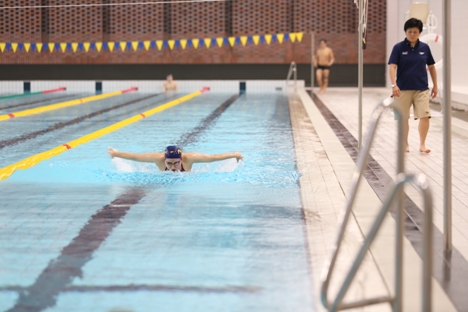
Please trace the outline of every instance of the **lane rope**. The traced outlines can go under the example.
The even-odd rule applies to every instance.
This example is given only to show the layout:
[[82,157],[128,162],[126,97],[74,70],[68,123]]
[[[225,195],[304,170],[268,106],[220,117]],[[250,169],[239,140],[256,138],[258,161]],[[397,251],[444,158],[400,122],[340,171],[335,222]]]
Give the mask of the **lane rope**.
[[3,96],[0,97],[0,100],[9,99],[20,97],[30,96],[34,95],[43,94],[47,94],[61,91],[65,91],[67,89],[64,87],[60,87],[60,88],[48,90],[41,91],[35,92],[30,92],[19,94],[15,94],[11,95]]
[[89,102],[103,99],[119,95],[130,92],[136,91],[139,89],[136,87],[132,87],[132,88],[98,95],[67,101],[49,105],[21,111],[0,115],[0,121],[3,121],[18,117],[22,117],[37,114],[66,107],[85,103]]
[[143,119],[189,100],[209,90],[207,87],[200,90],[166,103],[162,105],[126,119],[91,133],[69,142],[63,144],[47,151],[33,155],[18,162],[2,168],[0,170],[0,180],[4,180],[11,176],[16,170],[25,170],[35,165],[44,160],[51,158],[71,149],[107,134],[115,131],[126,126]]

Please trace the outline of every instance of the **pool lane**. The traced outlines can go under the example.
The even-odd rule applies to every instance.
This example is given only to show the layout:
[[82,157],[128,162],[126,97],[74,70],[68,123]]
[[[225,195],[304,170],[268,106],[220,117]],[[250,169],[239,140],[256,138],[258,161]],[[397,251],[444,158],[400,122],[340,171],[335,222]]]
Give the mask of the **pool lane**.
[[71,93],[73,94],[67,93],[69,94],[45,94],[34,97],[37,99],[32,100],[31,98],[27,98],[4,101],[4,103],[0,102],[0,114],[4,114],[14,110],[39,107],[39,106],[52,104],[59,100],[78,98],[86,96],[86,93]]
[[[276,96],[263,97],[244,96],[226,105],[232,95],[208,95],[194,99],[191,105],[181,105],[70,151],[56,159],[22,172],[3,184],[3,196],[9,206],[0,210],[9,222],[0,228],[0,238],[7,243],[0,247],[7,258],[0,259],[0,267],[8,268],[7,275],[0,279],[0,308],[6,310],[35,302],[43,304],[41,310],[54,311],[107,311],[111,310],[156,311],[313,311],[305,246],[303,223],[292,146],[291,134],[286,99]],[[227,161],[207,166],[198,166],[194,173],[181,174],[147,171],[145,166],[135,165],[133,172],[112,168],[118,164],[106,157],[104,148],[108,145],[135,152],[157,150],[172,142],[184,143],[186,150],[214,153],[225,151],[242,150],[247,162],[240,165]],[[51,293],[57,295],[30,301],[39,291],[46,291],[38,282],[49,280],[52,274],[74,276]],[[80,238],[87,238],[93,246],[100,245],[92,252],[72,253],[70,257],[63,256]],[[114,226],[106,235],[89,231],[89,225],[101,215]],[[142,190],[145,196],[131,204],[115,200],[124,198]],[[89,260],[78,270],[72,265],[79,262],[82,256]],[[222,114],[215,115],[218,107],[224,107]],[[93,243],[99,236],[102,241]]]

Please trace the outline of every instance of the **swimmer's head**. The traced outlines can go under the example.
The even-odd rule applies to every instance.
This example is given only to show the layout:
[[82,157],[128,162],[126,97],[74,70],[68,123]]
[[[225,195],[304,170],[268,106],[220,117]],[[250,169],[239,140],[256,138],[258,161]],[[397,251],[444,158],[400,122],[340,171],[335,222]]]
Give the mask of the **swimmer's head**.
[[172,146],[167,146],[164,153],[166,159],[179,158],[183,157],[182,156],[182,152],[181,150],[178,146],[174,145],[170,145]]
[[168,74],[170,75],[167,75],[166,80],[168,81],[172,81],[173,79],[173,78],[172,74]]

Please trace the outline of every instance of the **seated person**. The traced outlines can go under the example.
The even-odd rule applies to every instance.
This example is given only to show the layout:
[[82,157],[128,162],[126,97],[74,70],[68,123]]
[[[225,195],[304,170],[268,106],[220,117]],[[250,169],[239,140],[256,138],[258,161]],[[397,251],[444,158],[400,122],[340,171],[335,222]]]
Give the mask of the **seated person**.
[[167,146],[164,152],[153,152],[140,154],[136,154],[127,152],[119,152],[112,148],[108,148],[108,152],[112,158],[115,157],[142,162],[151,162],[156,164],[161,171],[166,171],[181,172],[185,171],[187,172],[191,171],[193,163],[206,163],[234,158],[239,162],[239,160],[243,160],[243,156],[240,152],[236,152],[219,154],[211,154],[213,155],[191,152],[193,153],[182,153],[181,149],[174,145]]
[[168,91],[177,91],[177,84],[173,81],[173,77],[170,73],[166,78],[166,82],[163,85],[163,89],[165,92]]

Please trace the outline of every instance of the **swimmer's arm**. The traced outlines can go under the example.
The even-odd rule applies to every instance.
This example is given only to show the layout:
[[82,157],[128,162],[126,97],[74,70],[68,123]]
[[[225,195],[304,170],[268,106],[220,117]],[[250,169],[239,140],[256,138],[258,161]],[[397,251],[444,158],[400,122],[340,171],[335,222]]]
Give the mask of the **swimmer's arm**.
[[330,48],[330,59],[328,65],[328,66],[332,66],[335,60],[334,55],[332,50]]
[[199,163],[203,162],[203,163],[219,161],[228,159],[232,158],[236,158],[237,162],[238,162],[243,159],[243,155],[239,152],[231,152],[233,153],[213,154],[211,155],[207,154],[191,153],[186,156],[189,156],[189,161],[193,163]]
[[120,158],[136,161],[143,162],[150,162],[154,163],[159,161],[158,160],[162,159],[163,154],[155,152],[151,153],[146,153],[138,154],[126,152],[121,152],[116,150],[112,148],[108,148],[108,152],[111,157],[115,157]]

